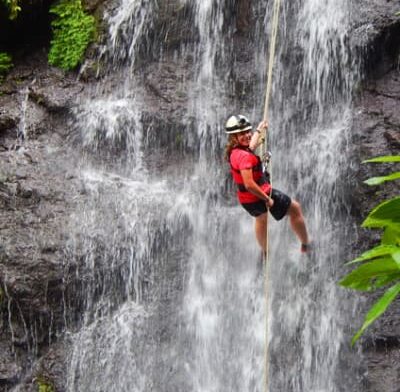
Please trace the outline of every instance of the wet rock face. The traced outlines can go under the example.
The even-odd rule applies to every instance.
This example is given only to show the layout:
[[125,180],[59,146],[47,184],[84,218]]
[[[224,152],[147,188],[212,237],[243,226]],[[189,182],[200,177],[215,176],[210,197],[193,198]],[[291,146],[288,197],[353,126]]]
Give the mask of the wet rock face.
[[[55,69],[49,69],[43,56],[34,56],[29,59],[29,65],[22,64],[14,69],[0,89],[0,187],[0,347],[0,390],[4,390],[26,377],[32,358],[43,356],[64,328],[63,299],[68,288],[63,279],[65,275],[64,261],[65,257],[66,225],[80,195],[80,184],[74,174],[74,167],[70,164],[74,159],[74,151],[70,150],[66,141],[68,129],[65,125],[72,98],[82,89],[74,75],[68,76]],[[33,374],[27,382],[32,383]]]
[[[353,129],[353,145],[358,147],[355,153],[357,168],[357,180],[364,180],[370,177],[387,174],[393,169],[391,164],[369,164],[359,165],[362,160],[382,155],[398,155],[400,148],[400,114],[398,109],[400,104],[400,72],[394,65],[393,69],[380,78],[376,79],[371,79],[366,82],[360,95],[355,110],[355,115]],[[396,183],[386,183],[377,187],[372,187],[358,183],[353,185],[356,187],[357,195],[354,200],[354,207],[357,211],[357,215],[366,214],[378,201],[395,195],[397,188]]]
[[395,15],[399,12],[400,7],[398,1],[394,0],[356,0],[352,2],[353,6],[352,18],[353,26],[353,31],[351,35],[351,43],[354,48],[359,51],[359,55],[364,72],[368,78],[376,79],[381,77],[391,70],[396,62],[398,63],[398,56],[400,45],[399,39],[400,29],[399,16]]
[[[360,223],[372,208],[383,201],[399,195],[398,183],[394,182],[372,187],[365,185],[361,181],[374,176],[384,175],[394,171],[392,164],[369,164],[359,165],[362,160],[381,155],[398,155],[400,151],[400,119],[399,115],[400,101],[400,70],[395,67],[380,78],[369,80],[360,96],[356,111],[354,130],[354,146],[360,146],[355,153],[357,167],[354,184],[353,203],[356,220]],[[376,323],[367,331],[363,346],[368,368],[368,392],[375,392],[382,391],[395,392],[398,388],[398,376],[400,372],[400,364],[398,360],[400,349],[400,327],[398,321],[398,315],[400,311],[400,302],[398,298]],[[380,235],[379,230],[370,230],[360,229],[360,236],[358,246],[355,254],[359,254],[378,243]],[[361,310],[363,315],[379,296],[375,294],[365,297],[366,301]]]
[[[371,187],[362,183],[366,178],[387,174],[395,170],[391,164],[359,164],[366,159],[383,155],[398,155],[400,151],[400,46],[400,18],[394,15],[400,10],[399,2],[393,1],[367,1],[360,5],[355,22],[355,34],[353,39],[363,56],[362,62],[364,74],[364,79],[357,98],[354,112],[353,137],[355,173],[352,180],[353,194],[351,204],[356,221],[361,223],[372,208],[384,200],[399,195],[398,183],[393,182]],[[398,379],[400,372],[399,356],[400,350],[400,328],[397,321],[400,310],[400,301],[398,298],[378,321],[368,330],[363,340],[363,347],[368,367],[367,392],[385,391],[390,392],[398,391]],[[359,241],[355,251],[357,255],[375,245],[380,240],[380,233],[376,230],[359,229]],[[364,314],[379,296],[375,294],[366,297],[361,310]]]

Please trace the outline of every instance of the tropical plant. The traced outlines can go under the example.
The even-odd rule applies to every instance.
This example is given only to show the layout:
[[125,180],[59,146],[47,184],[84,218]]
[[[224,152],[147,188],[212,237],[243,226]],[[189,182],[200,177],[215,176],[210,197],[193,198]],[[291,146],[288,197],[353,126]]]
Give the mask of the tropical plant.
[[69,70],[75,68],[82,60],[87,47],[94,39],[96,28],[94,17],[85,13],[82,7],[81,0],[61,0],[50,8],[50,12],[56,16],[51,24],[53,31],[53,37],[48,57],[49,63],[65,70]]
[[0,52],[0,83],[3,81],[4,77],[12,67],[13,66],[11,56],[8,54],[4,52]]
[[[400,197],[395,197],[381,203],[372,210],[362,224],[362,227],[369,228],[377,228],[383,230],[381,238],[380,244],[365,252],[355,259],[349,262],[351,265],[360,263],[360,265],[348,274],[339,282],[342,286],[356,290],[368,292],[374,291],[380,289],[385,289],[384,293],[373,305],[368,312],[361,327],[354,336],[352,340],[352,346],[357,341],[364,332],[376,319],[382,315],[387,308],[400,293]],[[369,185],[377,185],[388,181],[392,181],[400,178],[400,172],[395,172],[388,175],[371,178],[364,182]],[[365,163],[391,163],[400,162],[400,156],[382,156],[362,162]]]
[[17,18],[19,11],[21,11],[21,8],[18,3],[20,1],[18,0],[0,0],[4,3],[2,4],[5,4],[9,11],[9,18],[12,20]]

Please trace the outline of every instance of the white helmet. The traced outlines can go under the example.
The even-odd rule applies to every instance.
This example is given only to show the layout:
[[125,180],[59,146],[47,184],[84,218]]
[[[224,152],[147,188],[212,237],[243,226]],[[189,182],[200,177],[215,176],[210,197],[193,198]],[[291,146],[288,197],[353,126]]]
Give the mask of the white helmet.
[[225,127],[225,132],[228,134],[232,134],[241,132],[252,129],[251,123],[249,121],[245,116],[241,115],[236,115],[238,116],[231,116],[227,121]]

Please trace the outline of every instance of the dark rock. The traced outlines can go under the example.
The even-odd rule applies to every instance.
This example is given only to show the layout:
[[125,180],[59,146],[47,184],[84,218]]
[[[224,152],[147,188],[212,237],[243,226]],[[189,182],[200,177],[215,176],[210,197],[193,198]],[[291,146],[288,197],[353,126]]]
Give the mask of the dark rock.
[[3,131],[13,128],[17,125],[17,121],[15,117],[11,117],[11,116],[4,114],[6,115],[0,115],[0,133]]
[[82,3],[85,10],[92,13],[99,8],[99,6],[103,4],[106,1],[104,0],[83,0]]
[[22,372],[22,369],[20,365],[15,362],[15,356],[10,347],[7,346],[4,342],[0,342],[0,353],[1,351],[0,360],[0,389],[2,384],[11,384],[17,381],[20,376]]
[[22,187],[19,182],[18,184],[17,193],[20,197],[25,198],[30,198],[32,197],[34,192],[31,188],[27,187]]
[[[389,183],[380,186],[370,187],[361,182],[365,179],[395,171],[392,164],[359,164],[362,160],[377,156],[390,155],[398,155],[400,150],[400,71],[397,64],[400,54],[400,44],[398,38],[400,31],[400,19],[394,15],[399,11],[399,2],[389,1],[367,1],[360,5],[358,16],[360,23],[356,29],[353,39],[358,40],[357,45],[364,47],[364,54],[367,58],[364,62],[365,79],[356,104],[353,129],[354,155],[357,159],[356,170],[354,176],[357,180],[353,185],[352,205],[356,220],[360,223],[377,204],[399,194],[397,184]],[[366,332],[362,340],[368,368],[367,392],[394,392],[398,390],[400,341],[400,327],[398,321],[398,315],[400,311],[400,301],[398,298],[380,318]],[[380,242],[380,231],[360,229],[357,247],[357,255]],[[379,293],[366,296],[366,303],[363,307],[363,314],[377,300]]]
[[76,84],[70,88],[66,88],[63,84],[55,86],[51,80],[48,86],[41,87],[33,86],[30,90],[30,96],[38,105],[42,106],[51,112],[67,112],[71,106],[77,94],[83,91],[83,87]]
[[384,136],[388,142],[391,149],[396,150],[400,150],[400,131],[398,130],[389,130],[385,132],[384,131]]
[[18,391],[23,392],[35,392],[39,390],[39,385],[48,385],[52,387],[54,391],[65,391],[66,375],[66,365],[65,358],[66,344],[63,342],[59,342],[50,345],[50,346],[42,355],[39,360],[35,361],[29,370],[24,374],[22,382],[19,383],[18,387]]
[[396,61],[400,45],[398,38],[400,31],[400,18],[396,15],[399,10],[399,5],[397,1],[377,0],[357,0],[351,3],[354,7],[353,18],[353,31],[351,35],[352,46],[358,49],[362,57],[362,64],[365,72],[373,77],[381,77],[387,73],[393,66]]
[[239,0],[238,2],[237,0],[236,19],[236,25],[237,31],[242,32],[240,33],[246,32],[248,31],[252,21],[252,11],[251,3],[253,2],[246,0]]
[[368,364],[368,383],[366,391],[369,392],[398,392],[399,385],[398,385],[400,370],[400,349],[394,350],[372,351],[366,352]]
[[40,377],[48,380],[54,387],[55,391],[61,391],[65,390],[66,378],[66,343],[62,341],[51,346],[47,353],[41,358],[34,368],[33,374],[36,379]]

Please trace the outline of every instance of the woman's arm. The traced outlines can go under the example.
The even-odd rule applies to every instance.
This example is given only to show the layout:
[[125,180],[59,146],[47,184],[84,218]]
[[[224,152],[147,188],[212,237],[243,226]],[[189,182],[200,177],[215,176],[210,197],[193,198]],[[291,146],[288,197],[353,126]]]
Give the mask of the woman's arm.
[[272,207],[274,202],[272,198],[271,198],[267,195],[265,193],[258,184],[254,181],[252,171],[251,169],[246,169],[244,170],[240,170],[240,173],[243,179],[244,185],[247,190],[259,198],[267,203],[268,207]]
[[249,148],[253,151],[260,145],[262,141],[260,140],[259,140],[262,134],[263,134],[264,138],[268,129],[268,122],[266,121],[261,121],[256,130],[253,134],[250,143]]

